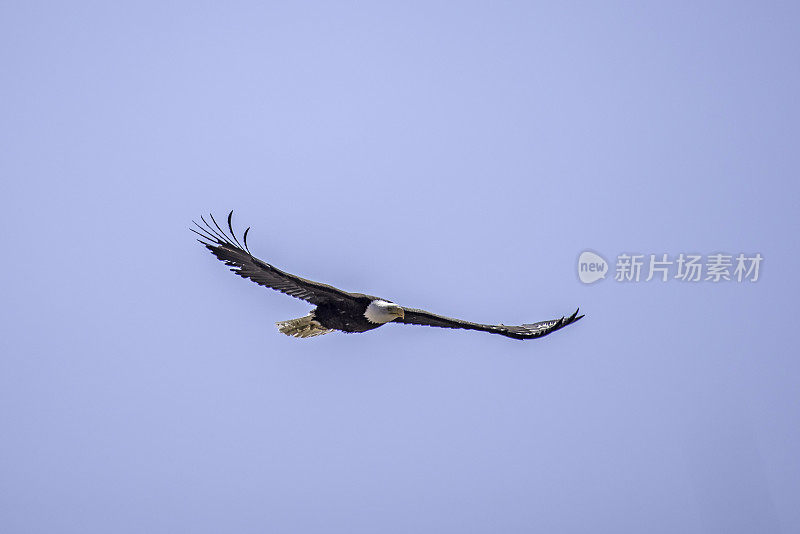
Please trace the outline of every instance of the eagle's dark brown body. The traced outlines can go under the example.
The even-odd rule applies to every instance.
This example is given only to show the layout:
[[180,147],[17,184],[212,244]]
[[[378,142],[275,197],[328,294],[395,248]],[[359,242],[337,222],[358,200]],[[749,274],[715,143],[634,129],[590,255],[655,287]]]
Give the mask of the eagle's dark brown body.
[[349,301],[330,301],[319,304],[312,313],[315,320],[327,329],[338,330],[349,333],[360,333],[380,327],[382,323],[369,322],[364,315],[369,304],[375,300],[386,300],[376,297],[360,294],[352,294],[354,298]]

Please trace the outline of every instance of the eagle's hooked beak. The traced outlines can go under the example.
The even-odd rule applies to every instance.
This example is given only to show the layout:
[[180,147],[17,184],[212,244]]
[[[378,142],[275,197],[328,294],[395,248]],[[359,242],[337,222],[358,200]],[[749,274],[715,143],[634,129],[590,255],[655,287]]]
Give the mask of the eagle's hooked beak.
[[400,306],[392,306],[394,307],[390,307],[388,311],[392,314],[396,316],[396,318],[404,318],[404,309]]

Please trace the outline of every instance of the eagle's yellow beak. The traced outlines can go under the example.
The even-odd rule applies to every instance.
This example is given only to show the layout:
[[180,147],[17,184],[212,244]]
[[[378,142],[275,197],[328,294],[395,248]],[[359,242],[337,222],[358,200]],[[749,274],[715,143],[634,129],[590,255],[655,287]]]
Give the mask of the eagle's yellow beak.
[[396,318],[404,318],[404,309],[400,306],[394,306],[388,310],[390,313],[396,316]]

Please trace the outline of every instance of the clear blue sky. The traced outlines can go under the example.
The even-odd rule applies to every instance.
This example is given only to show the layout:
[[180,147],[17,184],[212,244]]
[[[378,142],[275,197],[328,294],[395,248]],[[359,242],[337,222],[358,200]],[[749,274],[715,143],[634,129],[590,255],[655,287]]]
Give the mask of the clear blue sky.
[[[5,2],[0,9],[0,164],[3,235],[0,383],[0,531],[7,533],[410,533],[739,533],[800,531],[800,366],[797,348],[800,44],[800,11],[791,3],[534,4],[527,2],[229,3],[177,2]],[[298,340],[279,335],[273,322],[306,314],[309,305],[236,278],[194,241],[188,223],[202,213],[233,210],[240,229],[249,226],[253,253],[291,272],[412,306],[477,321],[512,324],[561,316],[579,306],[588,316],[578,324],[541,340],[522,342],[479,333],[390,325],[367,334]],[[588,248],[613,259],[618,253],[762,253],[764,261],[758,283],[579,283],[575,259]]]

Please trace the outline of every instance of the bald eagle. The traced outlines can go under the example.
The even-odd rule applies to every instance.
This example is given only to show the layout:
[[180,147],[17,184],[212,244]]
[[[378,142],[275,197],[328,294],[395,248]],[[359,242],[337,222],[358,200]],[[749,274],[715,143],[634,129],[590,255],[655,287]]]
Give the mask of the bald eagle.
[[306,301],[317,306],[307,315],[300,318],[277,322],[279,331],[292,337],[305,338],[325,334],[335,330],[351,333],[359,333],[371,330],[390,322],[448,328],[474,330],[496,334],[516,339],[527,339],[540,338],[579,320],[578,310],[568,317],[515,326],[480,324],[446,317],[422,310],[403,307],[387,299],[365,294],[347,292],[326,284],[312,281],[290,274],[254,257],[250,252],[247,243],[248,228],[244,231],[242,244],[238,240],[231,224],[232,210],[227,217],[228,234],[210,214],[213,226],[201,217],[203,225],[193,222],[197,228],[189,228],[200,237],[199,241],[220,260],[230,267],[233,272],[258,284]]

